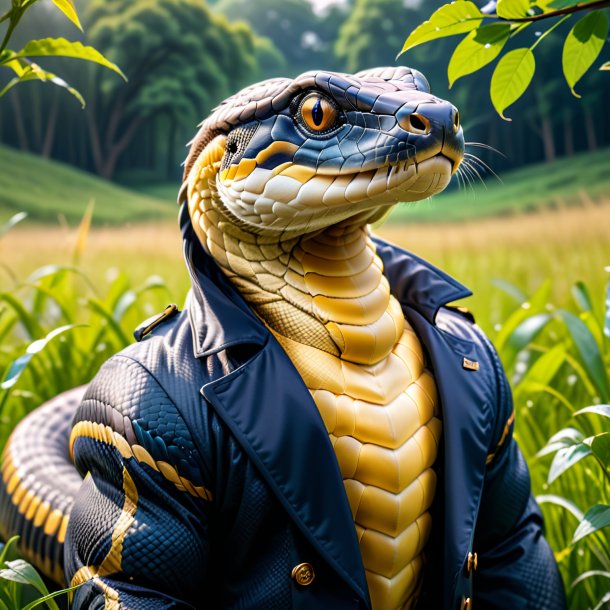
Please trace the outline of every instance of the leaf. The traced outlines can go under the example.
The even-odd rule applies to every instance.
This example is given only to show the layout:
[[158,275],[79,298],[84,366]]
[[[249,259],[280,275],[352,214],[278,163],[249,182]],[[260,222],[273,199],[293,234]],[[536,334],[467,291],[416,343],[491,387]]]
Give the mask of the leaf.
[[496,14],[503,19],[521,18],[527,15],[530,7],[530,0],[498,0],[496,7]]
[[62,38],[46,38],[30,41],[19,51],[15,55],[15,57],[44,57],[55,56],[75,58],[97,63],[117,73],[125,80],[127,80],[120,68],[106,58],[98,51],[92,47],[88,46],[84,46],[80,41],[72,42]]
[[32,602],[22,608],[21,610],[31,610],[36,607],[43,603],[47,604],[50,608],[57,608],[57,606],[53,600],[53,598],[63,595],[69,594],[84,584],[82,583],[77,585],[54,592]]
[[528,87],[535,73],[535,60],[533,52],[527,48],[519,48],[511,51],[502,57],[495,69],[492,76],[490,89],[491,99],[495,109],[504,120],[512,120],[504,116],[504,110],[520,98]]
[[493,285],[499,288],[514,299],[517,303],[521,304],[527,300],[527,297],[524,292],[520,290],[517,286],[501,278],[493,278],[491,282]]
[[525,384],[532,383],[548,386],[555,376],[565,360],[566,351],[563,344],[558,344],[540,356],[529,369],[523,378],[521,383]]
[[503,355],[508,366],[511,366],[518,353],[533,341],[549,322],[553,317],[549,314],[536,314],[525,319],[511,332],[506,341]]
[[599,577],[610,578],[610,572],[599,570],[591,570],[583,573],[578,576],[571,584],[572,588],[584,581],[590,578],[595,577]]
[[562,63],[564,75],[573,95],[579,98],[582,97],[575,92],[574,88],[576,84],[585,74],[599,55],[608,34],[609,25],[607,16],[601,11],[592,11],[580,19],[569,32],[564,43],[562,57]]
[[564,310],[559,310],[559,315],[567,327],[569,332],[587,372],[596,387],[600,397],[605,402],[610,401],[610,389],[608,383],[608,374],[604,364],[603,357],[595,338],[587,326],[576,315]]
[[591,448],[587,445],[583,443],[579,443],[570,447],[566,447],[559,450],[556,454],[551,465],[548,476],[548,482],[549,484],[556,480],[559,476],[565,472],[579,461],[585,457],[592,454]]
[[610,432],[603,432],[587,439],[585,441],[591,448],[593,452],[603,465],[606,468],[610,468]]
[[64,13],[64,15],[82,31],[83,29],[78,16],[76,9],[72,0],[52,0],[55,5],[58,9]]
[[593,413],[605,417],[610,418],[610,405],[594,405],[582,409],[574,413],[575,417],[576,416],[587,413]]
[[35,355],[43,350],[53,339],[67,331],[81,325],[72,324],[59,327],[48,333],[45,338],[37,340],[31,343],[26,350],[26,353],[14,360],[11,364],[0,386],[1,389],[8,389],[15,385],[21,375],[33,357]]
[[561,507],[567,511],[579,521],[583,519],[584,515],[575,504],[563,497],[551,494],[538,496],[536,498],[537,504],[550,504]]
[[20,222],[27,218],[27,212],[19,212],[11,217],[7,222],[0,227],[0,238],[6,234],[15,226]]
[[610,525],[610,506],[602,504],[597,504],[587,511],[574,533],[572,544],[601,529]]
[[610,592],[606,592],[602,597],[593,609],[594,610],[602,610],[610,600]]
[[[0,578],[21,584],[33,586],[41,595],[48,596],[49,592],[41,577],[33,566],[27,562],[21,559],[11,561],[7,561],[5,564],[8,568],[0,570]],[[47,603],[51,610],[59,610],[57,604],[50,599]]]
[[34,63],[29,63],[27,69],[25,69],[21,76],[12,79],[7,84],[0,92],[0,98],[16,85],[22,82],[37,80],[46,81],[66,89],[80,102],[82,107],[85,108],[85,102],[79,91],[72,87],[65,81],[52,73],[44,70],[41,67]]
[[3,565],[6,559],[9,549],[19,540],[19,536],[17,535],[10,538],[3,546],[0,552],[0,565]]
[[457,46],[450,60],[448,68],[448,75],[450,88],[461,77],[477,71],[495,59],[501,51],[510,35],[511,29],[511,24],[491,24],[479,28],[469,33]]
[[604,334],[606,337],[610,337],[610,283],[609,281],[606,290],[606,312],[604,324]]
[[74,265],[77,266],[80,261],[85,248],[86,243],[90,230],[95,204],[95,202],[92,198],[89,202],[84,214],[79,225],[76,242],[73,254]]
[[477,28],[482,23],[483,15],[473,2],[466,0],[459,0],[449,4],[445,4],[433,13],[428,21],[426,21],[413,30],[407,38],[399,55],[420,44],[436,39],[469,32]]
[[552,436],[547,443],[535,456],[538,457],[554,453],[563,448],[570,447],[580,443],[584,440],[584,436],[581,431],[575,428],[566,428],[561,430]]
[[609,61],[602,64],[599,69],[601,71],[610,71],[610,61]]
[[586,285],[581,281],[577,281],[572,287],[572,294],[575,301],[579,309],[583,312],[587,312],[592,311],[593,307],[591,297],[588,289]]

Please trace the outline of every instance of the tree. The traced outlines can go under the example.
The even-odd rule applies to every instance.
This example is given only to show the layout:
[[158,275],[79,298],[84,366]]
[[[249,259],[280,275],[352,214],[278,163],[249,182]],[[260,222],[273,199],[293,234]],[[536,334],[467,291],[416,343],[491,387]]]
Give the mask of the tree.
[[[413,30],[404,43],[401,54],[425,42],[460,34],[467,34],[454,51],[448,66],[448,74],[451,85],[461,77],[479,70],[501,56],[491,78],[490,91],[492,102],[497,112],[505,119],[504,111],[521,97],[532,81],[536,68],[534,49],[551,33],[578,12],[586,12],[566,35],[562,53],[562,66],[565,79],[572,93],[577,97],[575,86],[597,60],[607,37],[609,27],[608,18],[603,9],[610,6],[610,0],[591,0],[583,2],[572,0],[501,0],[489,2],[482,10],[469,0],[459,0],[442,6],[431,15],[429,19]],[[501,55],[508,40],[519,36],[533,23],[540,24],[549,20],[554,23],[544,31],[540,33],[529,47],[515,48]],[[600,70],[610,70],[610,61],[600,65]]]
[[343,63],[343,69],[348,72],[354,72],[371,67],[394,64],[397,50],[403,42],[405,29],[411,24],[417,23],[423,16],[420,8],[412,7],[405,7],[404,0],[356,0],[354,7],[349,16],[340,29],[338,39],[335,45],[335,52],[337,56]]
[[[270,39],[284,57],[289,77],[308,70],[322,68],[333,69],[337,63],[331,49],[338,30],[345,17],[345,11],[335,8],[320,16],[315,14],[308,0],[242,0],[219,0],[214,8],[231,20],[244,19],[259,35]],[[278,76],[276,72],[265,74],[269,77]]]
[[91,40],[117,62],[125,64],[128,81],[126,85],[97,70],[91,70],[87,77],[94,93],[86,115],[94,165],[98,173],[108,179],[113,176],[120,158],[145,123],[149,124],[162,117],[168,126],[170,151],[177,148],[173,140],[179,126],[193,126],[213,105],[239,88],[257,72],[254,35],[244,24],[230,24],[222,17],[214,14],[199,0],[92,0],[84,16]]

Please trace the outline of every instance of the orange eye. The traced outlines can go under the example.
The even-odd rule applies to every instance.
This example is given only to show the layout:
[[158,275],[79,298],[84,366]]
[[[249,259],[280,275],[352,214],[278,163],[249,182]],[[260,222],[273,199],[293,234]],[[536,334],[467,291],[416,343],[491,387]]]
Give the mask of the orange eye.
[[338,109],[325,98],[317,95],[311,95],[305,99],[301,106],[300,111],[303,121],[307,127],[313,131],[320,132],[325,131],[333,127],[338,116]]

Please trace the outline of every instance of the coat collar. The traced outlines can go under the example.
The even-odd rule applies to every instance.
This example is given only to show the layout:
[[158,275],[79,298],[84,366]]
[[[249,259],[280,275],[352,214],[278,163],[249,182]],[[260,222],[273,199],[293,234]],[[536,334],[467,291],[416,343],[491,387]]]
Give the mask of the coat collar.
[[[260,346],[264,344],[268,333],[210,256],[204,252],[191,226],[187,205],[183,204],[180,213],[180,222],[184,244],[184,255],[191,278],[194,297],[199,306],[191,314],[191,322],[194,332],[194,349],[196,357],[203,357],[235,345],[248,343]],[[439,269],[413,254],[375,238],[377,252],[384,262],[385,271],[394,295],[403,306],[410,306],[433,325],[438,311],[443,305],[471,295],[471,291]],[[214,332],[207,331],[214,327]]]

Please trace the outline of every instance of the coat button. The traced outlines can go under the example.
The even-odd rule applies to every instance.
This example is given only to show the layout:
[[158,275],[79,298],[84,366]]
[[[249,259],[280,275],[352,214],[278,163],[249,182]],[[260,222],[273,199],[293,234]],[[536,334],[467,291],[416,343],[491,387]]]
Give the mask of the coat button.
[[315,577],[315,573],[312,565],[308,563],[301,563],[293,568],[291,576],[295,581],[298,584],[302,586],[308,586],[314,581]]
[[478,566],[478,556],[476,552],[469,552],[467,557],[466,570],[466,574],[469,575],[474,571],[476,571]]
[[462,603],[461,610],[472,610],[472,603],[471,598],[467,597],[469,598],[463,598]]

